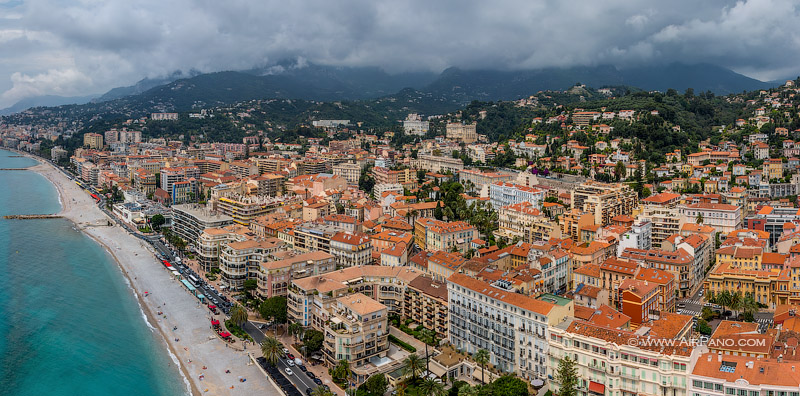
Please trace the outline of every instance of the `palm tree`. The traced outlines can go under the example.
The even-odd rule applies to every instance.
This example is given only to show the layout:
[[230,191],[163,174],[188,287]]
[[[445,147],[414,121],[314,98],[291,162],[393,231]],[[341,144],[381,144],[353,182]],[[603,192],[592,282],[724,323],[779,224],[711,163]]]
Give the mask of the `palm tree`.
[[488,351],[484,349],[480,349],[474,354],[473,359],[481,366],[482,372],[481,380],[485,385],[485,378],[484,380],[485,370],[485,365],[489,363],[490,355]]
[[334,396],[334,394],[329,390],[321,386],[318,386],[312,390],[311,395],[312,396]]
[[759,307],[758,302],[749,294],[743,298],[738,307],[745,314],[749,314],[747,313],[753,314],[759,311]]
[[430,378],[428,378],[420,385],[419,390],[422,392],[421,395],[426,396],[440,396],[444,395],[444,387],[443,383],[442,383]]
[[230,312],[231,320],[239,326],[241,327],[248,319],[248,315],[246,309],[242,306],[238,304],[231,308]]
[[262,341],[261,346],[262,354],[269,363],[274,366],[282,355],[282,351],[280,342],[276,338],[272,337],[267,337]]
[[429,361],[430,357],[428,350],[428,346],[435,343],[436,339],[436,333],[429,329],[422,329],[419,333],[418,337],[421,341],[425,343],[426,371],[430,371],[429,365]]
[[298,323],[294,322],[295,323],[291,323],[288,327],[288,330],[289,334],[295,336],[295,339],[297,343],[298,337],[302,332],[303,330],[303,326]]
[[348,390],[350,385],[350,377],[352,373],[349,362],[342,358],[334,368],[332,373],[334,378],[338,378],[346,381]]
[[731,300],[731,293],[726,290],[721,291],[723,292],[718,293],[715,297],[715,302],[723,307],[723,313],[730,304]]
[[465,384],[458,388],[458,396],[477,396],[478,392],[478,388],[477,387],[473,387],[467,384]]
[[742,297],[741,293],[737,291],[736,293],[731,293],[730,297],[729,306],[732,309],[730,310],[739,311],[742,301]]
[[405,374],[410,374],[415,381],[419,372],[420,373],[422,369],[422,361],[416,353],[412,353],[405,359],[403,363],[405,372]]

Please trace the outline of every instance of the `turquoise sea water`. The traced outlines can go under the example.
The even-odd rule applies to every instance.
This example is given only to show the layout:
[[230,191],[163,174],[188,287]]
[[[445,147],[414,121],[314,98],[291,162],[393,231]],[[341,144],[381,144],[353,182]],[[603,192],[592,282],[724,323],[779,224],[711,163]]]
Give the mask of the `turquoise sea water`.
[[[177,367],[171,360],[159,335],[148,328],[137,303],[116,264],[103,248],[88,237],[72,228],[72,223],[64,219],[40,220],[4,220],[2,215],[56,213],[60,208],[56,189],[43,177],[31,171],[0,171],[0,395],[184,395],[188,393]],[[0,150],[0,168],[26,167],[36,164],[32,159],[8,157],[17,154]]]

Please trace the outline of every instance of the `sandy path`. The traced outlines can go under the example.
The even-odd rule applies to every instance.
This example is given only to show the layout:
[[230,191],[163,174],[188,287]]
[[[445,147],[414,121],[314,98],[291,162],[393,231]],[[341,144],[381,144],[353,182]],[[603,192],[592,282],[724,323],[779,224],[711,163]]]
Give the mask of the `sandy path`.
[[[61,172],[48,163],[41,162],[30,169],[43,175],[55,185],[59,192],[63,210],[59,214],[72,221],[84,232],[104,246],[115,259],[131,285],[150,324],[157,329],[171,352],[179,361],[183,375],[190,380],[192,393],[196,395],[244,395],[255,394],[282,395],[250,360],[246,353],[227,348],[225,343],[215,337],[210,327],[210,312],[177,281],[172,278],[155,257],[151,247],[118,226],[107,226],[108,218],[97,206],[90,196]],[[240,375],[248,380],[243,383],[239,382]],[[144,292],[149,292],[150,296],[144,298]],[[163,315],[158,316],[157,311],[163,311]],[[202,373],[205,379],[198,379]]]

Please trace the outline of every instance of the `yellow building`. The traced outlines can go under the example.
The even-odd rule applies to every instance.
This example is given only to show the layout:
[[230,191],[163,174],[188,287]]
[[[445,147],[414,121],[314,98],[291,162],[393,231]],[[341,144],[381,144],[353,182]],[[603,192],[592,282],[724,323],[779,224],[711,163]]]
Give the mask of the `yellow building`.
[[743,295],[751,294],[758,303],[768,304],[773,308],[777,305],[800,300],[800,289],[797,282],[799,274],[792,265],[785,265],[786,255],[775,253],[764,253],[761,247],[727,246],[717,250],[716,255],[717,263],[709,273],[705,283],[705,289],[712,295],[726,291]]
[[102,149],[103,145],[103,135],[95,133],[85,133],[84,138],[83,145],[90,148],[95,149]]

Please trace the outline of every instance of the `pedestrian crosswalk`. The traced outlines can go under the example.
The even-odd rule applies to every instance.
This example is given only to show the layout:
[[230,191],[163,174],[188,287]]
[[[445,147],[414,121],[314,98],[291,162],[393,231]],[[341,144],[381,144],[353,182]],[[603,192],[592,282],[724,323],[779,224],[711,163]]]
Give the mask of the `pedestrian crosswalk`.
[[695,316],[699,315],[701,311],[699,310],[694,310],[690,308],[686,308],[682,309],[678,309],[677,312],[677,313],[685,315],[688,315]]
[[701,305],[705,303],[705,302],[703,299],[703,297],[697,296],[691,299],[684,299],[679,302],[688,303],[699,304]]

